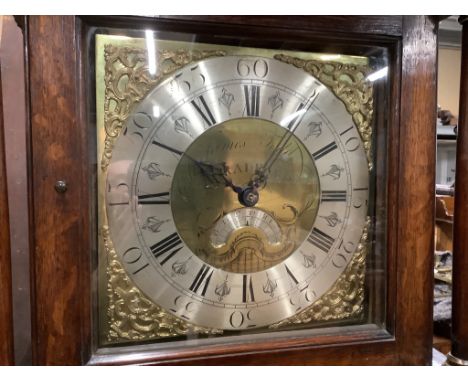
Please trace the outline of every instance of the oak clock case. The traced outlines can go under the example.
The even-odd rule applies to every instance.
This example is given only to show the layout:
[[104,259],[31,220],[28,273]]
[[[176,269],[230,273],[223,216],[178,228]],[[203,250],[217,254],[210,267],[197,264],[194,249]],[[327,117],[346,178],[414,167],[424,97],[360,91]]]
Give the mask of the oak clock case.
[[102,346],[154,341],[160,343],[176,340],[226,338],[309,328],[367,324],[383,325],[383,300],[382,285],[369,285],[365,282],[384,256],[381,245],[372,245],[371,240],[384,234],[376,232],[376,201],[373,132],[374,84],[368,77],[386,62],[367,58],[200,43],[154,38],[150,32],[146,39],[96,34],[96,108],[97,114],[99,245],[98,301],[99,341]]

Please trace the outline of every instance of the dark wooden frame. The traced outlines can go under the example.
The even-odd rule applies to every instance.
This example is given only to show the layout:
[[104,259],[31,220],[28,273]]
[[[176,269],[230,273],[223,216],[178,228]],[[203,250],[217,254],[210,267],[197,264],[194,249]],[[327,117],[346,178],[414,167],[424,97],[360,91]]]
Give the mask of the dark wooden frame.
[[[226,364],[430,364],[432,344],[433,244],[435,176],[435,143],[437,48],[437,19],[422,16],[388,17],[340,17],[336,16],[304,17],[220,17],[133,18],[129,17],[97,18],[30,16],[26,25],[29,77],[31,187],[31,232],[34,250],[31,256],[33,296],[33,358],[35,364],[130,363],[128,359],[110,357],[102,359],[93,356],[92,335],[92,278],[90,261],[92,246],[92,205],[90,198],[93,169],[89,161],[89,144],[85,98],[86,80],[82,66],[84,27],[88,24],[129,27],[137,20],[139,29],[149,26],[186,31],[197,29],[214,30],[222,26],[224,30],[236,31],[259,38],[267,33],[278,38],[297,37],[341,42],[344,54],[349,41],[387,46],[393,53],[391,80],[391,97],[388,144],[388,238],[387,329],[364,332],[344,332],[334,335],[260,341],[233,345],[213,345],[144,354],[134,363]],[[56,180],[67,180],[68,192],[61,194],[53,191]]]
[[462,36],[462,55],[460,89],[458,133],[457,141],[455,203],[454,212],[453,241],[453,276],[452,299],[452,318],[451,335],[452,339],[451,354],[448,359],[451,363],[468,365],[468,281],[467,277],[468,271],[468,238],[467,233],[468,227],[467,223],[468,211],[468,70],[468,16],[460,16],[459,22],[463,25]]
[[3,108],[1,71],[0,69],[0,302],[0,365],[14,365],[13,331],[12,311],[12,289],[11,258],[9,212],[6,165],[5,142],[4,117]]

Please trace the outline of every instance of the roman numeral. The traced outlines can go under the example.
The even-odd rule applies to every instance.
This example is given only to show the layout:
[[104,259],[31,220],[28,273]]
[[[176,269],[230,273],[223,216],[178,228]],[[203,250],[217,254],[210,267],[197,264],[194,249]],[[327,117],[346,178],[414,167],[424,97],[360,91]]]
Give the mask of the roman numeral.
[[337,146],[335,142],[334,141],[329,144],[312,154],[312,155],[315,161],[321,158],[337,148]]
[[152,143],[158,146],[174,153],[181,156],[184,153],[181,151],[166,145],[162,143],[155,140],[153,140]]
[[329,253],[328,252],[332,246],[335,240],[331,237],[317,228],[313,228],[312,232],[309,236],[307,240],[307,241],[323,251],[327,253]]
[[131,274],[135,275],[141,271],[145,269],[150,265],[148,263],[142,266]]
[[302,103],[301,102],[296,110],[296,115],[289,123],[287,127],[290,130],[295,130],[302,120],[305,114],[306,113],[302,111],[304,107],[304,104]]
[[194,99],[193,101],[192,99],[191,103],[200,115],[208,125],[209,126],[216,124],[216,121],[211,112],[206,102],[203,97],[204,96],[201,96],[197,98],[200,100],[201,106],[201,108]]
[[243,275],[243,283],[242,302],[244,303],[249,302],[247,301],[254,302],[255,301],[253,287],[251,276],[250,277],[247,275]]
[[168,253],[167,257],[164,257],[160,264],[163,265],[179,251],[183,247],[174,248],[178,246],[183,243],[177,233],[173,233],[152,246],[151,245],[150,249],[155,257],[158,258],[162,257],[164,254]]
[[346,191],[322,191],[321,203],[322,202],[341,202],[346,201],[347,195],[346,196]]
[[109,203],[109,206],[124,205],[129,205],[129,201],[125,202],[121,202]]
[[246,112],[247,116],[254,117],[258,117],[259,115],[260,94],[260,90],[259,86],[253,86],[244,85],[244,91],[246,106]]
[[340,137],[341,136],[345,134],[352,129],[353,129],[354,126],[352,126],[348,128],[344,131],[340,133]]
[[139,195],[138,198],[138,204],[168,204],[170,203],[169,192],[164,192],[162,193],[149,194],[143,195]]
[[211,279],[213,272],[210,267],[204,264],[203,264],[196,276],[192,284],[189,289],[193,292],[197,293],[199,288],[200,288],[205,279],[206,279],[205,283],[201,293],[201,296],[205,296],[206,290],[207,292],[208,285]]
[[286,271],[288,275],[289,275],[292,280],[296,285],[300,283],[298,281],[291,271],[287,266],[288,265],[285,265]]

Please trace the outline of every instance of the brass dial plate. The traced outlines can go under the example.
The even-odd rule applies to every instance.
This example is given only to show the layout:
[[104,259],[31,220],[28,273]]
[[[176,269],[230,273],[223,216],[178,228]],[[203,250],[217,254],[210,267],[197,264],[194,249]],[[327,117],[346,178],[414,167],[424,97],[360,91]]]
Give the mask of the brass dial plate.
[[[107,209],[111,237],[128,273],[149,298],[180,317],[198,325],[226,329],[244,329],[264,326],[286,319],[308,307],[328,290],[347,266],[357,248],[366,221],[368,190],[368,162],[359,132],[342,102],[321,83],[303,71],[267,58],[235,56],[205,60],[182,70],[155,88],[138,106],[129,118],[122,135],[116,143],[108,170]],[[236,273],[213,267],[194,254],[181,240],[174,223],[169,203],[172,178],[178,162],[176,151],[184,152],[194,139],[220,123],[238,118],[261,118],[287,129],[301,105],[306,105],[314,93],[320,94],[301,119],[294,133],[307,149],[315,164],[320,184],[320,201],[316,218],[306,240],[282,262],[258,272]],[[245,115],[246,103],[253,88],[258,88],[261,98],[256,115]],[[183,272],[173,270],[187,259],[192,263]],[[236,101],[230,104],[222,98],[228,91]]]

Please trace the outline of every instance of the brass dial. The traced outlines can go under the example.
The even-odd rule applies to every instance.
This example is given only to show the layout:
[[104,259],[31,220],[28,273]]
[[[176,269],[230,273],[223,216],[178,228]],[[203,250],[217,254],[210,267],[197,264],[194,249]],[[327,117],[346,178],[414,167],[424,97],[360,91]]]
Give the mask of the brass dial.
[[270,58],[245,56],[230,56],[203,60],[180,70],[157,85],[132,111],[113,149],[107,177],[106,209],[110,236],[127,273],[148,298],[169,312],[193,324],[211,328],[242,330],[266,326],[291,317],[309,307],[329,290],[346,268],[358,246],[366,222],[368,194],[368,163],[360,134],[345,106],[331,91],[314,77],[297,68]]

